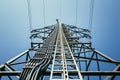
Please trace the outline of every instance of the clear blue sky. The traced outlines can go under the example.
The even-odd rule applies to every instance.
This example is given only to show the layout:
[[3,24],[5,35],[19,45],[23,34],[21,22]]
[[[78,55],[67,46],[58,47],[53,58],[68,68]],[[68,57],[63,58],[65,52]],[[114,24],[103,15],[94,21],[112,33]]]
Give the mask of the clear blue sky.
[[[27,0],[0,0],[0,64],[1,64],[13,57],[17,55],[21,52],[29,48],[30,46],[29,33],[29,29],[27,7]],[[120,53],[120,0],[95,0],[94,11],[93,22],[92,33],[92,37],[93,47],[94,47],[98,50],[113,58],[120,61],[120,57],[119,59]],[[75,24],[75,17],[76,11],[75,13],[76,4],[75,0],[62,0],[61,15],[61,22],[68,24],[76,25]],[[46,25],[56,24],[55,18],[60,18],[60,0],[45,0],[45,4],[46,20]],[[33,27],[31,28],[36,28],[43,27],[43,4],[42,0],[31,0],[32,12]],[[78,24],[76,24],[80,27],[87,27],[88,29],[89,12],[90,0],[77,0],[79,1],[78,6]]]

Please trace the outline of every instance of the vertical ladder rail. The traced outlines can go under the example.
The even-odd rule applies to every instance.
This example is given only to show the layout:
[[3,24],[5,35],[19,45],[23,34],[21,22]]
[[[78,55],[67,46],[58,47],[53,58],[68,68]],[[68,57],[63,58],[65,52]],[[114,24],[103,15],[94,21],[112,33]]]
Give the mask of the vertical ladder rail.
[[61,31],[63,32],[61,32],[63,36],[63,38],[68,48],[68,50],[71,56],[72,61],[73,59],[73,64],[75,64],[76,69],[78,73],[79,79],[79,80],[83,80],[80,72],[78,68],[77,64],[75,60],[72,52],[69,45],[67,40],[62,29],[62,25],[61,27]]
[[[59,30],[58,28],[58,33],[57,37],[55,50],[52,64],[52,69],[51,73],[50,80],[83,80],[81,74],[79,70],[76,62],[70,48],[66,38],[63,31],[62,26],[58,21]],[[72,72],[78,73],[76,74],[77,78],[72,76],[71,77],[69,73],[73,73]],[[72,70],[68,68],[71,67],[72,67]],[[55,75],[58,74],[57,76]]]
[[58,40],[58,36],[57,38],[55,48],[53,59],[52,63],[52,67],[51,71],[50,80],[52,80],[53,73],[54,67],[55,59],[57,48]]
[[60,41],[61,51],[62,59],[62,63],[63,69],[62,67],[63,71],[63,78],[64,80],[68,80],[69,79],[68,75],[67,66],[65,53],[64,42],[64,40],[62,28],[61,24],[59,22],[59,33],[60,37],[59,35]]

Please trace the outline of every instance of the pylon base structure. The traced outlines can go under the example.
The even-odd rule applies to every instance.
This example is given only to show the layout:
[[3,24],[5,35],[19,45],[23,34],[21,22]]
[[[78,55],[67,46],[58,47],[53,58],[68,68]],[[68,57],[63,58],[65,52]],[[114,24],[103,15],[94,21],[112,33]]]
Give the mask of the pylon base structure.
[[114,80],[118,78],[119,77],[120,79],[120,62],[113,59],[102,53],[98,51],[94,48],[92,47],[92,43],[88,40],[91,38],[90,33],[91,32],[87,29],[79,28],[75,26],[63,24],[63,23],[58,22],[58,20],[57,19],[57,24],[49,26],[42,28],[32,30],[32,34],[30,38],[32,39],[31,46],[31,48],[21,53],[0,66],[0,79],[2,80],[4,79],[17,80],[95,80],[101,80],[105,79],[106,80]]

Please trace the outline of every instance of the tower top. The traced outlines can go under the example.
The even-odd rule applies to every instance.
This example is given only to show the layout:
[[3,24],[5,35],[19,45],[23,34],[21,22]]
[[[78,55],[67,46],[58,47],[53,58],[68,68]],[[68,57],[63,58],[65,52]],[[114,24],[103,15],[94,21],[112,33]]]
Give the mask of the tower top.
[[56,19],[57,23],[59,22],[59,19]]

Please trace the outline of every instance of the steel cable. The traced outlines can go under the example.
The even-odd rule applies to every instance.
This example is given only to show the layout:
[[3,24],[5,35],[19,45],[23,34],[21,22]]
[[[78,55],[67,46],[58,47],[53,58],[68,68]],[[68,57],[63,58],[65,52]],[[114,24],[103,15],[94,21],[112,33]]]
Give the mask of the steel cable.
[[[90,3],[90,9],[89,18],[89,22],[90,32],[90,36],[93,36],[91,34],[93,23],[93,17],[94,5],[94,0],[91,0]],[[90,40],[91,40],[91,39],[90,38]]]
[[[55,40],[57,36],[57,29],[56,31],[57,28],[58,27],[54,28],[54,29],[50,34],[50,35],[46,40],[42,47],[37,51],[33,57],[33,59],[32,57],[28,63],[27,63],[20,76],[20,80],[35,80],[39,78],[39,77],[42,78],[43,77],[41,73],[42,72],[40,71],[45,72],[52,58],[52,54],[53,50],[51,50],[51,46],[55,44]],[[39,54],[39,58],[38,56]]]
[[78,15],[78,0],[76,0],[76,20],[75,18],[76,22],[75,20],[75,26],[77,26],[77,21],[78,17],[77,19]]
[[[29,28],[30,34],[31,36],[32,26],[32,19],[31,6],[31,0],[27,0],[28,13],[29,24]],[[32,43],[32,38],[31,41]]]

